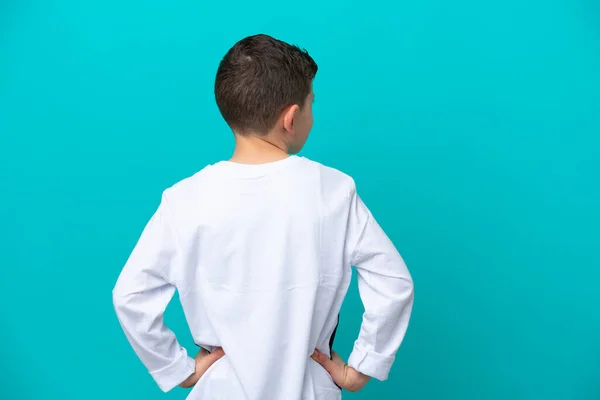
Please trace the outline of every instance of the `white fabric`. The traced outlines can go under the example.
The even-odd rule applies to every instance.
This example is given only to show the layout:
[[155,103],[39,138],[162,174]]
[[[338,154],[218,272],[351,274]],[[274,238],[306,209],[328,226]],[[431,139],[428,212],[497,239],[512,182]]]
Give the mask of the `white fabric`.
[[156,212],[147,225],[119,277],[113,292],[114,305],[121,325],[134,350],[162,390],[169,391],[194,372],[194,361],[163,322],[163,313],[175,290],[179,291],[183,309],[195,343],[210,350],[220,346],[227,354],[211,367],[190,392],[188,399],[267,400],[338,400],[342,393],[324,369],[309,357],[316,348],[329,355],[329,341],[351,278],[351,266],[357,267],[360,295],[365,308],[361,329],[349,361],[350,366],[379,380],[386,379],[408,325],[413,302],[413,283],[402,258],[357,194],[353,180],[345,174],[302,157],[293,156],[280,161],[261,165],[243,165],[225,161],[210,166],[166,190]]

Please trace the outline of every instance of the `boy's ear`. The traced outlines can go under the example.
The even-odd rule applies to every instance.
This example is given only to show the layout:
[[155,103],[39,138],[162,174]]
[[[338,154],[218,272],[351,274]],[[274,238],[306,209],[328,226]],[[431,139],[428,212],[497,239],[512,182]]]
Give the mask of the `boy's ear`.
[[296,115],[299,110],[299,106],[295,104],[295,105],[290,106],[284,110],[283,117],[283,126],[286,131],[291,134],[294,134],[294,120]]

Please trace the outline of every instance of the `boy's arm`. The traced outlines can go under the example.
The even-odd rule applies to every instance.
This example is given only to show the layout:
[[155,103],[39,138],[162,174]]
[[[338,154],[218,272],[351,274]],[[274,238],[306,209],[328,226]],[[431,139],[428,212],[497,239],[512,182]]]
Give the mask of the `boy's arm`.
[[168,206],[164,195],[160,206],[146,226],[124,267],[113,290],[113,303],[120,323],[129,342],[138,356],[160,388],[166,392],[183,382],[195,372],[195,360],[188,356],[186,350],[180,345],[172,331],[164,325],[163,314],[175,291],[173,275],[175,269],[181,262],[181,255],[176,234],[171,224]]
[[351,192],[351,201],[347,239],[348,253],[352,265],[357,268],[359,291],[365,310],[359,336],[349,358],[348,365],[358,371],[379,380],[386,380],[407,329],[413,305],[413,282],[409,272],[401,256],[353,188]]

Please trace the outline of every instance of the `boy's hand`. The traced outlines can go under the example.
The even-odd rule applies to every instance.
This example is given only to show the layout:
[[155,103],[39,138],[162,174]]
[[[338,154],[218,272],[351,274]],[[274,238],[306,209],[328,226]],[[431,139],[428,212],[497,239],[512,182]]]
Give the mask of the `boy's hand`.
[[316,350],[312,356],[314,360],[324,367],[325,370],[329,373],[336,384],[343,389],[352,392],[356,392],[362,389],[370,379],[370,377],[359,372],[353,368],[349,367],[339,356],[336,352],[332,352],[332,359],[330,359],[324,354]]
[[218,360],[225,355],[225,354],[222,348],[217,349],[211,353],[206,350],[202,348],[195,357],[195,372],[179,385],[180,387],[187,388],[193,387],[207,370]]

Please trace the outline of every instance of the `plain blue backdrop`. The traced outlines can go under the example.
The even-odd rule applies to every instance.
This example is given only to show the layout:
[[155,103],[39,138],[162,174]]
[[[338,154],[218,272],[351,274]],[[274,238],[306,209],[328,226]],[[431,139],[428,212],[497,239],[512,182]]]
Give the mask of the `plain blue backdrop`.
[[[346,395],[348,399],[598,400],[600,393],[600,4],[594,0],[515,0],[493,1],[448,0],[345,2],[341,1],[263,2],[140,1],[1,0],[0,15],[0,399],[184,399],[187,392],[181,388],[163,395],[130,349],[111,305],[111,290],[124,263],[165,188],[205,166],[230,155],[233,139],[215,107],[212,88],[218,62],[232,44],[248,34],[266,33],[307,48],[321,67],[315,83],[315,126],[304,155],[354,175],[360,193],[406,259],[416,282],[416,301],[412,322],[388,382],[372,382],[362,393]],[[336,349],[346,357],[357,334],[362,310],[354,285],[343,311]],[[195,350],[176,298],[168,311],[167,322],[190,352]]]

